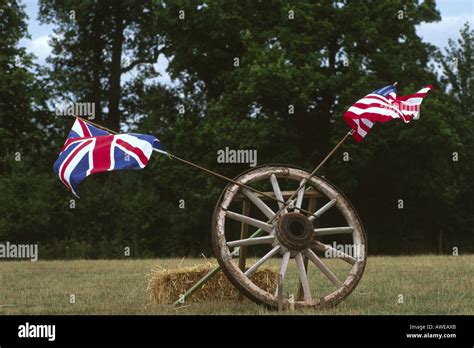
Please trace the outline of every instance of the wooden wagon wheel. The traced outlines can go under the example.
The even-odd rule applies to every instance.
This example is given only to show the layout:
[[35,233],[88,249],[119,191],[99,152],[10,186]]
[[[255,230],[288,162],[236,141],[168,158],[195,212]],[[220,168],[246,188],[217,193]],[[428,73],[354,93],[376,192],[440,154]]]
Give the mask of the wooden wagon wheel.
[[[251,191],[234,184],[229,184],[223,192],[215,207],[212,226],[213,246],[215,255],[225,274],[237,289],[253,301],[274,308],[278,306],[278,289],[262,289],[252,281],[251,276],[263,264],[276,264],[285,294],[283,306],[308,307],[334,306],[347,297],[356,286],[362,276],[366,262],[367,243],[362,223],[350,202],[339,190],[322,177],[313,176],[299,192],[294,201],[275,218],[274,214],[282,207],[282,203],[264,202],[263,197]],[[279,201],[285,201],[285,197],[294,192],[311,175],[307,171],[289,166],[272,165],[254,168],[241,174],[234,181],[259,189],[267,187]],[[310,209],[315,209],[312,216],[303,213],[297,208],[306,209],[301,206],[309,193],[317,193],[320,197],[320,205],[316,207],[310,205]],[[257,261],[249,268],[239,266],[238,252],[240,248],[245,248],[248,256],[257,256]],[[248,237],[237,234],[235,224],[243,224],[258,229],[253,235]],[[338,246],[327,242],[339,238],[345,239],[346,246],[352,243],[353,249],[358,252],[350,254]],[[289,295],[289,290],[296,282],[302,291],[301,298]],[[324,218],[331,215],[329,221],[343,221],[338,227],[324,226]],[[243,213],[238,212],[238,199],[248,201]],[[343,269],[335,263],[343,263],[347,269]],[[337,272],[330,268],[337,265]],[[308,270],[319,274],[307,274]],[[329,260],[328,256],[337,260]]]

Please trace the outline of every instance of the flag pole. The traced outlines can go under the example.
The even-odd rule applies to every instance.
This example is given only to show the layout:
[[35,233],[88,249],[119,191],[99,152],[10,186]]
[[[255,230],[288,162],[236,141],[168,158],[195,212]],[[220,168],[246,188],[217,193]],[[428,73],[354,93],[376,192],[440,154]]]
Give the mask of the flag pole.
[[294,191],[292,195],[288,198],[286,205],[281,207],[276,213],[275,216],[276,217],[285,209],[287,205],[291,204],[295,197],[302,188],[304,188],[307,183],[316,173],[328,160],[334,153],[345,141],[348,137],[354,133],[354,129],[351,129],[333,148],[326,156],[310,174],[307,178],[304,179],[296,191]]
[[310,178],[315,175],[315,174],[327,161],[334,153],[345,141],[348,137],[354,133],[354,131],[352,128],[339,142],[328,154],[319,164],[313,171],[310,176]]

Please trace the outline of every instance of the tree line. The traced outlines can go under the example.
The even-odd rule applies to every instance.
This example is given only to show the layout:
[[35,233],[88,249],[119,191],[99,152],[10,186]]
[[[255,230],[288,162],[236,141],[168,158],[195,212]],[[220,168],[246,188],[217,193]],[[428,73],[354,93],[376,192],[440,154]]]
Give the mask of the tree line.
[[[473,251],[474,198],[473,31],[466,22],[459,39],[441,51],[418,36],[415,26],[442,19],[434,1],[291,1],[211,0],[198,2],[182,0],[101,1],[39,0],[38,17],[41,23],[52,25],[55,33],[50,39],[52,51],[45,64],[40,66],[19,42],[29,36],[24,5],[15,0],[0,3],[0,146],[0,241],[40,243],[40,258],[121,258],[127,245],[134,257],[199,255],[211,253],[210,228],[213,207],[226,183],[163,156],[154,156],[148,168],[138,172],[114,172],[92,176],[80,184],[80,200],[70,194],[55,175],[52,168],[74,119],[56,114],[57,106],[69,102],[86,102],[95,104],[95,122],[116,130],[155,134],[170,152],[233,178],[249,166],[244,164],[223,164],[216,160],[219,149],[258,149],[258,163],[286,163],[312,169],[349,129],[340,118],[349,105],[369,92],[398,80],[399,95],[411,93],[430,83],[435,87],[423,103],[421,119],[407,124],[395,121],[375,127],[360,145],[348,140],[343,148],[351,160],[345,161],[339,152],[320,172],[349,196],[364,222],[371,254],[450,253],[455,246],[460,253]],[[158,65],[165,61],[172,83],[164,83]]]

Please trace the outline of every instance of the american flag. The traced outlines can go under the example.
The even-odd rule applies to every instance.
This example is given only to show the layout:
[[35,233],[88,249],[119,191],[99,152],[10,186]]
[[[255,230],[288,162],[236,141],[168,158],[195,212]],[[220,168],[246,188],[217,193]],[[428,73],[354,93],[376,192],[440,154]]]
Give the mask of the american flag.
[[420,106],[427,93],[432,89],[431,84],[413,94],[398,97],[396,87],[392,85],[390,85],[374,91],[352,105],[343,116],[344,121],[354,130],[353,136],[356,141],[360,143],[373,126],[375,122],[386,122],[393,119],[400,119],[407,123],[413,118],[419,117]]
[[53,166],[56,173],[67,188],[71,190],[73,194],[77,196],[76,190],[79,183],[91,174],[107,171],[129,169],[142,169],[147,165],[152,152],[155,148],[158,152],[166,153],[158,139],[153,136],[140,134],[119,134],[115,135],[94,126],[77,117],[58,158]]

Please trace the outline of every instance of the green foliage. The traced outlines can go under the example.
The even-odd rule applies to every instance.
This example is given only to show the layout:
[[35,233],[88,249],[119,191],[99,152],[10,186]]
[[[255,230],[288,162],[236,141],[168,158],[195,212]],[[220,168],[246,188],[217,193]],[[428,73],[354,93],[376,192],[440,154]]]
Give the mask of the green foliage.
[[456,44],[451,38],[449,41],[449,47],[445,49],[446,55],[438,53],[437,60],[442,66],[445,75],[440,78],[444,86],[449,89],[449,93],[461,106],[464,112],[469,112],[471,117],[474,117],[474,111],[473,107],[474,101],[474,51],[474,30],[471,30],[467,21],[461,31],[461,37]]
[[2,34],[0,39],[0,145],[2,152],[0,159],[0,170],[6,170],[5,161],[12,160],[17,152],[25,155],[25,151],[35,151],[43,145],[43,140],[39,127],[48,127],[41,113],[45,108],[46,93],[42,90],[42,83],[32,71],[36,68],[32,62],[32,58],[23,47],[18,47],[18,41],[27,35],[24,8],[14,1],[0,3],[0,30]]
[[[360,146],[349,139],[341,151],[348,151],[351,160],[345,163],[339,151],[321,172],[348,195],[362,218],[368,232],[370,253],[402,253],[439,251],[438,235],[443,234],[442,251],[449,252],[452,246],[472,250],[472,212],[474,208],[474,144],[472,32],[467,23],[457,44],[452,41],[444,55],[416,35],[416,24],[441,20],[434,1],[395,0],[379,1],[208,1],[201,3],[186,1],[40,1],[39,19],[56,27],[50,69],[36,66],[18,41],[27,35],[24,10],[13,0],[0,4],[0,122],[0,143],[3,152],[0,161],[0,240],[37,241],[47,258],[121,258],[127,246],[133,257],[210,254],[210,222],[214,205],[226,183],[188,166],[156,154],[147,169],[137,172],[117,172],[94,175],[79,186],[80,200],[70,194],[53,173],[52,166],[73,121],[67,117],[54,117],[46,102],[68,100],[96,102],[99,122],[117,128],[120,121],[137,131],[156,135],[171,153],[233,178],[247,166],[216,163],[217,151],[224,148],[258,149],[258,163],[286,163],[312,169],[348,129],[340,116],[357,99],[373,90],[398,80],[401,95],[411,93],[430,83],[436,87],[424,101],[421,119],[408,124],[397,122],[376,125]],[[168,71],[175,82],[172,87],[158,84],[154,64],[161,53],[170,61]],[[442,70],[440,78],[430,64],[435,57]],[[404,199],[404,210],[397,209],[397,200]],[[21,162],[15,161],[15,153],[21,152]],[[456,151],[460,161],[452,161]]]
[[[127,95],[127,91],[121,91],[120,82],[123,74],[135,69],[143,73],[155,73],[152,64],[157,63],[160,39],[155,35],[156,18],[155,20],[156,5],[154,1],[71,1],[40,0],[39,18],[42,22],[55,25],[55,35],[51,40],[54,54],[47,59],[53,66],[50,72],[53,90],[58,101],[68,100],[95,103],[97,112],[96,119],[100,122],[105,122],[111,129],[118,130],[124,118],[121,114],[121,98]],[[122,59],[123,55],[131,59]],[[108,113],[103,113],[106,107]]]

